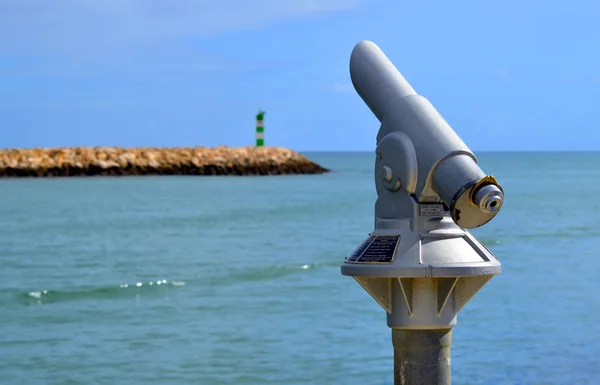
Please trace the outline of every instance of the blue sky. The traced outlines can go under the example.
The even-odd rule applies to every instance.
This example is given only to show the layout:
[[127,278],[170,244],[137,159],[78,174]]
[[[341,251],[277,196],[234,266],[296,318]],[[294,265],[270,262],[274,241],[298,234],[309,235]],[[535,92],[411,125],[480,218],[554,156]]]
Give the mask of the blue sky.
[[378,44],[418,92],[427,97],[473,150],[600,150],[600,137],[596,115],[600,99],[600,2],[572,0],[568,2],[512,1],[493,2],[475,1],[304,0],[0,0],[0,147],[14,147],[98,145],[141,146],[239,146],[254,144],[254,116],[259,108],[265,109],[266,143],[302,151],[327,150],[369,151],[374,148],[378,122],[350,86],[348,67],[351,50],[358,41],[368,39]]

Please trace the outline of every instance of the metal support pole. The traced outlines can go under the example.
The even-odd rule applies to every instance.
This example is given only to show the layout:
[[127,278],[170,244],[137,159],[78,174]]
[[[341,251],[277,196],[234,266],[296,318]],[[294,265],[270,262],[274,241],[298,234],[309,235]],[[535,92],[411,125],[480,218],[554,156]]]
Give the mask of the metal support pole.
[[451,362],[450,351],[452,340],[452,329],[430,330],[414,330],[392,329],[392,341],[394,349],[394,385],[451,385]]

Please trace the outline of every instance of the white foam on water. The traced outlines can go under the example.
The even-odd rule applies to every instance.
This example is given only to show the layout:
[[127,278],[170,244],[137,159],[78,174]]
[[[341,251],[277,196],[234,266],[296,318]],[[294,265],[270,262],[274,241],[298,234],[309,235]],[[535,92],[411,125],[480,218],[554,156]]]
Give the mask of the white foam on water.
[[44,291],[30,292],[29,291],[28,295],[34,298],[40,299],[42,296],[43,295],[47,294],[47,290],[42,290]]

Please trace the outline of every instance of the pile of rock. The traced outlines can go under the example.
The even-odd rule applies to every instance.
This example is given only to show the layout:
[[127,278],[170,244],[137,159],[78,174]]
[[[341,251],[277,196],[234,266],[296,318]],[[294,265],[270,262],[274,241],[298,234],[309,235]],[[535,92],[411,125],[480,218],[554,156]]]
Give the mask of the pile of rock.
[[321,174],[329,171],[296,152],[285,148],[265,147],[254,147],[232,148],[223,146],[215,148],[196,147],[192,148],[130,148],[108,147],[85,147],[40,149],[10,149],[0,150],[0,177],[39,177],[62,176],[91,176],[102,175],[107,176],[130,175],[270,175],[293,174]]

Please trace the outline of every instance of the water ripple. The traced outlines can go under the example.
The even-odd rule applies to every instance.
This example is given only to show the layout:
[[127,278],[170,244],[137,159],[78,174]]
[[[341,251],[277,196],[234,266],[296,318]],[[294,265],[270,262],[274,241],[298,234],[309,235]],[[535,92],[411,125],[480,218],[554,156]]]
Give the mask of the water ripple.
[[26,293],[22,293],[18,296],[27,304],[44,304],[68,301],[86,300],[95,299],[114,299],[130,297],[133,295],[147,294],[148,295],[157,294],[169,288],[184,286],[186,282],[180,281],[168,281],[164,279],[162,280],[143,282],[138,282],[131,284],[121,284],[118,286],[109,286],[90,288],[81,288],[69,290],[47,290],[31,291]]

